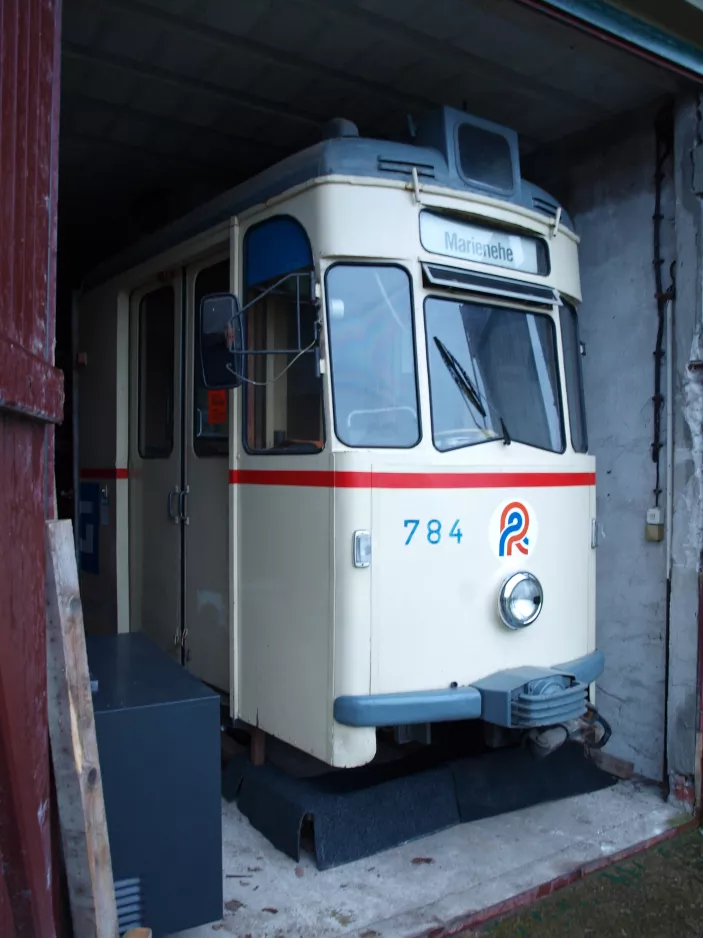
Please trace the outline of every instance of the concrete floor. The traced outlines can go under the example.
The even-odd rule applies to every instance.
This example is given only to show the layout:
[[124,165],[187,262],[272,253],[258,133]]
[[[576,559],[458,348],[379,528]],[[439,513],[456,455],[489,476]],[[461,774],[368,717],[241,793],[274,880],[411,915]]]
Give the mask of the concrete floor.
[[619,783],[615,788],[463,825],[363,860],[322,873],[317,870],[312,856],[304,855],[299,865],[274,849],[264,837],[253,829],[234,804],[223,802],[223,861],[225,914],[221,921],[180,933],[178,938],[211,938],[214,931],[243,938],[276,938],[282,936],[321,938],[344,935],[353,938],[415,938],[435,929],[460,925],[471,914],[667,831],[680,820],[676,809],[664,802],[657,788],[636,781]]
[[657,938],[701,938],[703,931],[703,840],[701,829],[693,829],[592,875],[541,900],[509,917],[489,923],[475,931],[462,933],[461,938],[476,934],[489,935],[493,938],[579,938]]

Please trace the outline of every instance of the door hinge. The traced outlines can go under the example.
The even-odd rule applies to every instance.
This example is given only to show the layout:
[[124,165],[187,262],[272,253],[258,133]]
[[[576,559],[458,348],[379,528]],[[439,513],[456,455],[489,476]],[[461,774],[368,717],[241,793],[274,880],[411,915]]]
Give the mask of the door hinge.
[[177,496],[180,498],[180,491],[178,486],[176,486],[169,491],[167,499],[168,515],[170,520],[176,524],[179,524],[181,519],[174,509],[174,501]]
[[591,548],[595,549],[598,545],[598,530],[597,519],[593,518],[591,522]]
[[190,486],[186,485],[179,495],[179,513],[180,521],[187,526],[189,523],[189,517],[187,513],[187,504],[186,500],[190,490]]
[[182,630],[179,628],[177,628],[174,635],[174,646],[179,646],[184,649],[188,634],[188,629],[186,628]]

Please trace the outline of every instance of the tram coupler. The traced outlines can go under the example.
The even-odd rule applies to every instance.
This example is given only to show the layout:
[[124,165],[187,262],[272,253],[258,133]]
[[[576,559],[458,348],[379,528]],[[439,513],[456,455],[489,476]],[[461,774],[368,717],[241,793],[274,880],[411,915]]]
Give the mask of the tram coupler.
[[586,713],[581,717],[548,727],[535,727],[526,732],[524,739],[526,744],[532,755],[541,759],[555,751],[568,741],[581,742],[588,751],[602,749],[608,742],[612,734],[611,727],[592,704],[586,703]]

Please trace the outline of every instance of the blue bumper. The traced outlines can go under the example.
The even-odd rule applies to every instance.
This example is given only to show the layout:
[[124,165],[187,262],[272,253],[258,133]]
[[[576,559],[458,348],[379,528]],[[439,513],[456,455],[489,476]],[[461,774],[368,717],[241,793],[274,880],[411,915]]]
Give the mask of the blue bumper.
[[598,649],[584,657],[549,668],[526,667],[500,671],[468,686],[438,690],[368,695],[340,696],[334,700],[334,717],[337,722],[351,727],[376,727],[473,719],[482,719],[508,727],[524,727],[549,725],[578,717],[584,713],[588,685],[600,676],[604,667],[604,655]]

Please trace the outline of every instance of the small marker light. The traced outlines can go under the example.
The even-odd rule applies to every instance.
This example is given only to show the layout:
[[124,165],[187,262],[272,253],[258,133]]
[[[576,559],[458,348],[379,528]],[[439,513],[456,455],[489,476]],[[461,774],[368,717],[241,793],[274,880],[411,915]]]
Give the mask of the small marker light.
[[361,530],[354,532],[353,543],[353,562],[355,567],[360,568],[366,568],[370,566],[371,562],[371,536],[369,531]]

